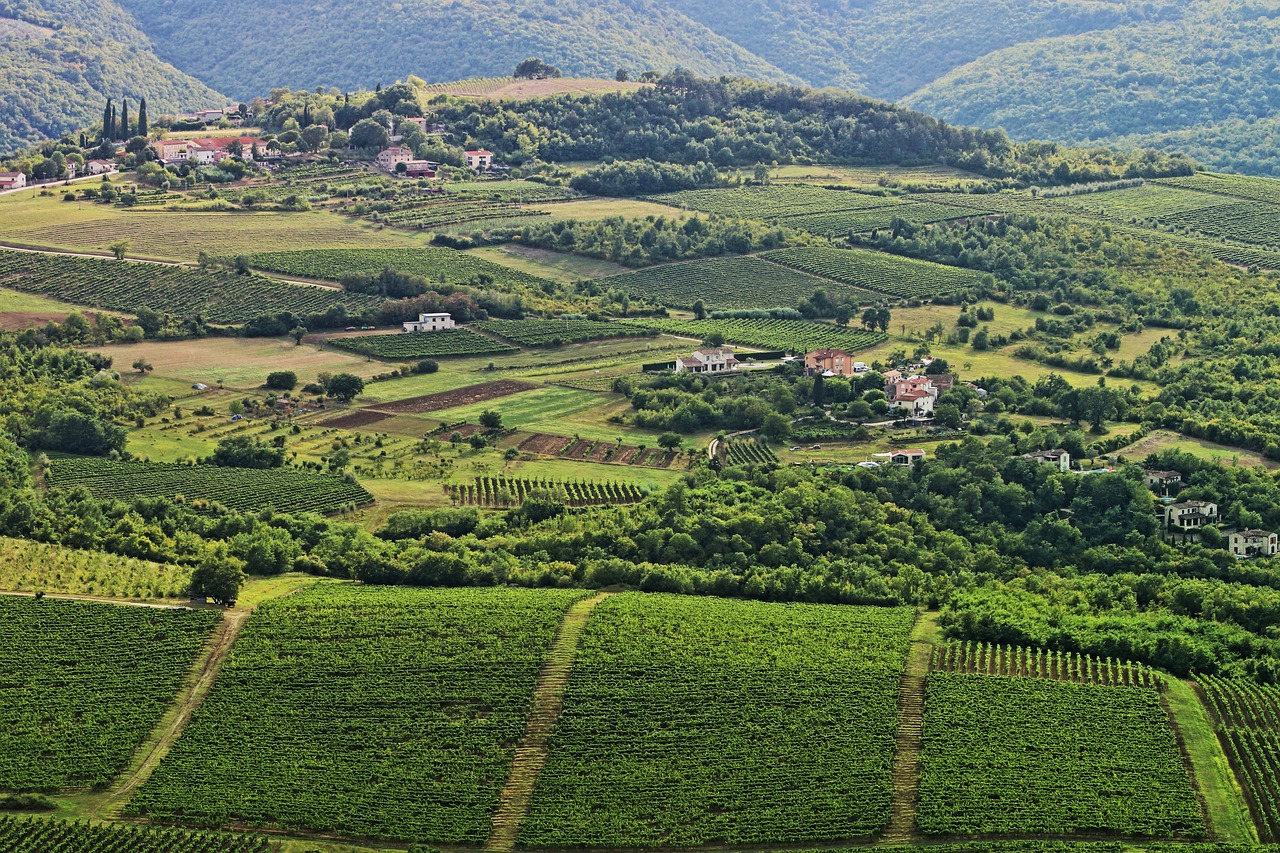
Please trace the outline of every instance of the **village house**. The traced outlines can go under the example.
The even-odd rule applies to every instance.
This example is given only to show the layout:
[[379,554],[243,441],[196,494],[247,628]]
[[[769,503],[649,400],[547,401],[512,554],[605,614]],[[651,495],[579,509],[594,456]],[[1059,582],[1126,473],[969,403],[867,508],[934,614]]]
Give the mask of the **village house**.
[[709,374],[716,374],[737,371],[739,367],[739,363],[732,349],[727,348],[697,350],[689,357],[681,357],[676,360],[675,373],[687,372]]
[[476,171],[487,171],[493,164],[493,153],[487,150],[481,149],[482,150],[466,151],[465,154],[466,165],[470,168]]
[[1249,530],[1234,530],[1226,531],[1226,537],[1229,552],[1235,557],[1271,557],[1280,552],[1280,537],[1275,533],[1261,530],[1251,529]]
[[924,461],[926,457],[925,451],[920,449],[894,451],[890,456],[890,461],[893,465],[909,467],[913,466],[920,462]]
[[97,159],[88,161],[85,165],[86,174],[95,175],[106,174],[116,171],[116,164],[111,161]]
[[405,164],[406,168],[404,174],[406,177],[417,178],[432,178],[436,177],[438,164],[430,161],[422,160],[411,160]]
[[1058,468],[1062,473],[1070,470],[1071,458],[1069,453],[1062,449],[1054,449],[1025,454],[1023,458],[1038,464],[1051,465]]
[[836,349],[820,349],[809,353],[805,357],[805,375],[810,376],[819,375],[827,377],[841,376],[850,377],[856,374],[856,365],[849,353],[845,351]]
[[1145,470],[1147,486],[1160,497],[1169,497],[1177,493],[1182,488],[1182,476],[1178,471]]
[[[920,419],[932,417],[937,399],[941,392],[936,380],[943,377],[927,377],[913,376],[903,379],[898,371],[890,371],[897,374],[899,378],[891,380],[886,373],[885,393],[890,409],[897,409],[909,418]],[[947,376],[947,384],[949,388],[951,377]]]
[[213,161],[218,162],[231,154],[231,149],[238,144],[240,151],[240,157],[245,160],[262,160],[280,157],[279,153],[270,149],[268,141],[255,137],[245,136],[235,137],[215,137],[192,140],[191,147],[206,151],[222,152],[224,156]]
[[185,161],[188,157],[190,143],[185,140],[158,140],[151,143],[152,148],[160,161],[167,163]]
[[389,173],[396,173],[396,165],[402,163],[407,164],[414,161],[414,154],[410,149],[399,146],[392,146],[380,151],[373,161],[379,169]]
[[1168,505],[1164,509],[1165,526],[1176,532],[1193,532],[1208,524],[1216,523],[1219,518],[1218,505],[1205,501],[1187,501]]
[[423,333],[454,329],[457,326],[449,313],[421,313],[416,321],[403,322],[403,332],[418,333]]
[[5,190],[22,188],[27,185],[27,180],[25,174],[21,172],[2,172],[0,175],[0,190]]
[[[204,146],[193,142],[187,149],[187,161],[196,162],[202,165],[216,165],[231,156],[226,150],[212,146]],[[246,152],[246,156],[251,156],[251,152]]]

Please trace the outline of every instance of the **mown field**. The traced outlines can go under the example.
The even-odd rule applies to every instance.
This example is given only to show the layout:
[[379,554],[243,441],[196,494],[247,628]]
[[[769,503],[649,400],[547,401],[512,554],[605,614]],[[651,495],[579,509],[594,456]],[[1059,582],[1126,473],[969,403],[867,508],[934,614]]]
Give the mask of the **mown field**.
[[1115,687],[1036,678],[934,673],[927,676],[918,824],[925,834],[958,835],[1062,835],[1098,833],[1157,837],[1204,836],[1204,818],[1158,692],[1150,687]]
[[184,498],[188,501],[204,501],[243,511],[253,511],[270,508],[283,512],[304,512],[327,513],[370,502],[373,498],[362,486],[339,475],[313,473],[286,468],[264,470],[164,463],[119,462],[100,458],[58,458],[50,461],[46,471],[49,486],[62,488],[83,487],[102,499],[149,497]]
[[908,610],[771,604],[630,593],[609,598],[595,609],[584,633],[546,765],[535,790],[530,814],[518,840],[524,845],[566,847],[658,847],[848,839],[876,834],[889,818],[898,683],[914,613]]
[[151,778],[129,805],[128,812],[153,818],[222,823],[226,821],[369,837],[467,844],[484,843],[513,752],[530,710],[535,679],[564,610],[584,593],[576,591],[482,590],[421,590],[322,584],[261,606],[244,629],[209,698]]
[[80,550],[0,536],[0,589],[5,590],[96,595],[126,598],[174,598],[187,592],[191,568],[162,564],[105,553]]
[[134,751],[158,722],[220,616],[215,611],[123,606],[63,600],[0,596],[0,791],[40,792],[103,787],[126,767]]

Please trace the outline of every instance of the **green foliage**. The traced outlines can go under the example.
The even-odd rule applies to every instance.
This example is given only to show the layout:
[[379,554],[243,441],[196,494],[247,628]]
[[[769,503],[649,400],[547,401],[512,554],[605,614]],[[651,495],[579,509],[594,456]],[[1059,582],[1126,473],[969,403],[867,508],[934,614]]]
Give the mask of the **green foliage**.
[[1260,686],[1253,682],[1228,680],[1207,676],[1199,679],[1200,686],[1214,717],[1218,736],[1236,773],[1256,818],[1261,839],[1270,842],[1280,839],[1280,774],[1280,727],[1277,723],[1277,712],[1280,708],[1280,691],[1274,686]]
[[48,466],[49,484],[59,487],[83,486],[100,499],[147,497],[175,498],[180,495],[188,501],[206,501],[239,510],[252,511],[273,508],[282,512],[334,512],[348,506],[369,503],[373,498],[364,488],[339,476],[313,473],[284,468],[268,469],[240,467],[194,466],[163,463],[139,463],[81,459],[55,459]]
[[0,536],[0,589],[34,592],[54,592],[136,598],[178,597],[187,591],[190,572],[188,568],[117,556],[99,551],[81,550]]
[[226,853],[270,853],[272,842],[265,836],[235,835],[177,828],[149,826],[143,827],[106,823],[38,819],[0,816],[0,844],[12,850],[54,850],[81,851],[105,849],[127,850],[131,853],[202,853],[211,849]]
[[279,468],[284,465],[285,455],[283,448],[267,444],[247,436],[231,436],[220,440],[213,454],[209,457],[208,462],[216,466],[247,469],[264,469]]
[[927,678],[918,823],[923,832],[934,834],[1066,834],[1105,831],[1131,836],[1204,836],[1206,828],[1169,720],[1156,691],[1030,679],[933,673]]
[[[535,680],[562,613],[582,592],[504,590],[418,591],[323,584],[261,606],[241,633],[232,656],[198,715],[126,810],[152,818],[279,825],[372,838],[418,838],[440,843],[479,845],[486,842],[499,791],[529,713]],[[452,555],[419,549],[417,571],[426,575]],[[365,809],[347,793],[364,790],[379,801],[378,809]],[[371,701],[382,711],[369,714]]]
[[[898,685],[914,614],[910,610],[777,605],[627,593],[598,604],[584,632],[551,749],[519,839],[524,845],[556,847],[643,847],[794,842],[846,839],[877,834],[889,819]],[[781,800],[760,796],[761,790],[792,792]]]
[[328,341],[333,346],[381,358],[394,359],[419,359],[427,356],[434,358],[508,353],[517,351],[517,348],[498,342],[464,328],[459,328],[425,333],[412,333],[333,338]]
[[639,161],[619,161],[594,167],[574,175],[570,183],[574,190],[593,195],[627,197],[647,195],[723,185],[726,181],[713,164],[704,162],[686,166],[657,162],[651,159]]
[[0,598],[3,670],[18,682],[0,695],[0,789],[19,792],[54,792],[65,788],[104,787],[125,768],[134,751],[153,728],[179,688],[197,654],[219,617],[216,612],[127,607],[50,599]]
[[852,352],[873,346],[885,339],[882,334],[799,320],[776,320],[770,319],[686,321],[672,320],[644,319],[630,322],[670,334],[706,340],[713,335],[719,335],[725,342],[757,347],[765,350],[802,354],[820,348],[837,348]]

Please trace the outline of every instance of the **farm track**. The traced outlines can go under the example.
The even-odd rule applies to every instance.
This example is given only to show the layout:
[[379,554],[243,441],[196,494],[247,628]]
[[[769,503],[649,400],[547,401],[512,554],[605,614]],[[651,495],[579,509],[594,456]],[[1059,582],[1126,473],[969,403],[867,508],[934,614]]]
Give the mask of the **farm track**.
[[566,612],[537,680],[530,717],[516,751],[507,780],[499,796],[499,805],[493,820],[493,827],[485,850],[506,853],[514,850],[520,828],[528,813],[535,784],[548,758],[550,737],[562,710],[564,696],[576,657],[580,639],[592,610],[612,594],[603,592],[574,603]]
[[891,818],[882,840],[887,843],[906,843],[918,840],[920,836],[916,829],[916,820],[921,760],[925,683],[933,653],[934,646],[926,633],[935,629],[936,616],[922,614],[915,630],[900,684],[899,703],[899,718],[892,775],[893,781],[893,798],[891,808]]
[[[121,606],[136,607],[156,609],[191,609],[188,605],[176,603],[152,602],[136,600],[129,600],[107,596],[65,593],[45,593],[44,597],[50,599],[105,603]],[[33,598],[37,594],[29,591],[0,591],[0,595],[7,596]]]
[[95,817],[111,819],[120,817],[120,811],[132,794],[146,782],[159,764],[167,755],[188,723],[207,697],[230,652],[239,633],[251,614],[250,610],[230,610],[224,612],[223,619],[208,642],[198,661],[196,675],[184,689],[174,709],[165,715],[160,727],[140,749],[141,761],[135,760],[128,773],[96,803]]

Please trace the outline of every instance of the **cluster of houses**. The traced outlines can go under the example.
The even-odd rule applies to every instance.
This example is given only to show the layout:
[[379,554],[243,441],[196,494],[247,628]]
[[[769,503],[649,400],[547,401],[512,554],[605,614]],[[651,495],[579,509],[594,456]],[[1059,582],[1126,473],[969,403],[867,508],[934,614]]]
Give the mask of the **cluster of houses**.
[[150,145],[162,163],[194,162],[203,165],[215,165],[233,156],[232,150],[238,149],[241,158],[257,161],[280,158],[282,154],[270,147],[268,142],[257,137],[247,136],[229,136],[190,140],[167,139],[154,141]]
[[[417,159],[411,149],[397,145],[393,145],[379,152],[374,159],[375,166],[388,174],[399,175],[412,178],[435,178],[441,165],[437,162]],[[477,172],[487,172],[493,168],[493,153],[484,149],[465,152],[465,160],[468,167]]]
[[223,108],[199,110],[179,117],[180,121],[187,123],[214,124],[226,120],[236,126],[242,121],[238,106],[229,106]]
[[[1182,489],[1183,479],[1179,471],[1145,470],[1147,486],[1162,500],[1162,511],[1164,526],[1170,538],[1182,541],[1197,541],[1204,526],[1218,524],[1221,517],[1217,503],[1201,500],[1174,501],[1173,496]],[[1268,557],[1280,554],[1280,534],[1256,529],[1229,529],[1221,532],[1228,551],[1237,558]]]

